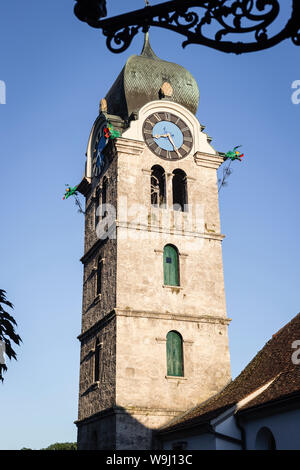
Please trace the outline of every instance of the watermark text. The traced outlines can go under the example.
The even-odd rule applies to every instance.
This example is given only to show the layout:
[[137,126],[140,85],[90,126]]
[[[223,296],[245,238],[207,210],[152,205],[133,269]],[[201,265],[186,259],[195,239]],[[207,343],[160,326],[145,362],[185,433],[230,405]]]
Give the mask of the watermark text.
[[4,81],[2,80],[0,80],[0,104],[6,104],[6,85]]

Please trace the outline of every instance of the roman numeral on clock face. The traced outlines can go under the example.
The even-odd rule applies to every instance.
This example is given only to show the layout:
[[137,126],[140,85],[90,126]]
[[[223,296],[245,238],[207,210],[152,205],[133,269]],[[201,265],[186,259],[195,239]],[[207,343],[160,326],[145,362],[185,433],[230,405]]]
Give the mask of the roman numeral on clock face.
[[147,119],[146,122],[149,123],[153,128],[154,124],[150,119],[149,119]]
[[155,113],[154,116],[159,123],[161,120],[162,120],[160,116],[158,115],[160,114]]
[[155,145],[155,142],[151,137],[150,139],[146,139],[146,142],[149,147],[151,147],[154,143]]
[[189,152],[190,149],[187,145],[183,144],[181,148],[186,152]]
[[160,147],[158,147],[155,149],[155,153],[158,155],[160,155],[160,154],[162,150]]
[[151,129],[144,129],[144,133],[147,134],[151,135],[152,137],[152,134],[153,130]]
[[192,137],[185,137],[184,140],[186,142],[192,142],[193,141]]

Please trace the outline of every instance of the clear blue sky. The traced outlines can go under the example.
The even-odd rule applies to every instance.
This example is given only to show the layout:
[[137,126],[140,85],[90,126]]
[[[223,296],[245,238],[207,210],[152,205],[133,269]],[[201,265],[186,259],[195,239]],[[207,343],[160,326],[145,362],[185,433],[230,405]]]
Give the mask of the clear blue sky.
[[[113,82],[129,55],[140,53],[143,41],[141,33],[134,41],[129,50],[120,55],[111,54],[106,48],[103,34],[78,21],[73,14],[73,0],[3,2],[0,11],[0,79],[7,83],[7,105],[0,105],[0,195],[2,206],[0,238],[0,287],[5,289],[9,298],[15,305],[15,314],[23,342],[18,351],[18,362],[11,362],[3,384],[0,388],[1,412],[0,449],[17,449],[24,446],[37,449],[58,441],[76,441],[76,427],[79,369],[79,343],[76,338],[80,331],[82,287],[82,267],[79,259],[83,253],[83,216],[77,213],[73,201],[62,201],[65,183],[75,184],[79,182],[84,170],[86,144],[92,124],[98,113],[98,104]],[[181,37],[174,33],[152,28],[151,35],[152,48],[161,58],[179,63],[192,72],[200,87],[200,104],[197,116],[213,139],[212,145],[221,152],[242,143],[245,156],[243,163],[236,162],[228,186],[220,192],[222,231],[226,236],[223,245],[224,270],[228,315],[232,320],[229,331],[233,378],[237,375],[270,337],[300,311],[299,292],[300,265],[299,252],[299,128],[300,106],[291,103],[291,83],[300,78],[300,49],[288,41],[268,51],[241,56],[229,55],[196,45],[181,49]],[[144,6],[143,0],[108,0],[109,14],[113,15]]]

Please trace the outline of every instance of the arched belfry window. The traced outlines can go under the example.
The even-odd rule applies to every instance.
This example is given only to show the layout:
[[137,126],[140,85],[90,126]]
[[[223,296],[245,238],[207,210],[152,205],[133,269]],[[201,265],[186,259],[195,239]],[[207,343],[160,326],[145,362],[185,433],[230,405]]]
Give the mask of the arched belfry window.
[[158,165],[154,165],[151,169],[151,204],[159,207],[163,206],[166,202],[166,190],[165,173],[162,167]]
[[184,376],[183,363],[183,343],[182,336],[176,331],[169,331],[167,335],[166,347],[167,361],[167,376]]
[[188,205],[187,188],[186,175],[184,171],[179,169],[173,171],[172,187],[173,197],[173,206],[174,210],[185,211],[186,209],[185,205]]
[[164,284],[170,286],[180,286],[179,271],[179,256],[178,251],[176,247],[172,245],[166,245],[164,248],[163,258],[164,280]]
[[100,295],[102,291],[102,278],[103,264],[103,260],[100,258],[99,257],[97,264],[97,271],[96,278],[97,276],[96,283],[96,295]]

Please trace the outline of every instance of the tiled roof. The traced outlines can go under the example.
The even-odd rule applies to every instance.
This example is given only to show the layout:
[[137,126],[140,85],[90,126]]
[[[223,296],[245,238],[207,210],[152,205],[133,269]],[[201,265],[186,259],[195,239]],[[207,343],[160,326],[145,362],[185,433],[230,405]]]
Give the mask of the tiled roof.
[[240,408],[242,410],[278,399],[288,395],[294,394],[300,391],[300,365],[293,364],[292,359],[292,355],[296,350],[291,347],[294,341],[300,340],[300,313],[287,324],[272,337],[235,380],[231,382],[220,392],[206,401],[181,415],[176,417],[170,422],[160,429],[161,433],[173,431],[207,422],[216,417],[231,407],[236,406],[240,401],[270,382],[268,386]]

